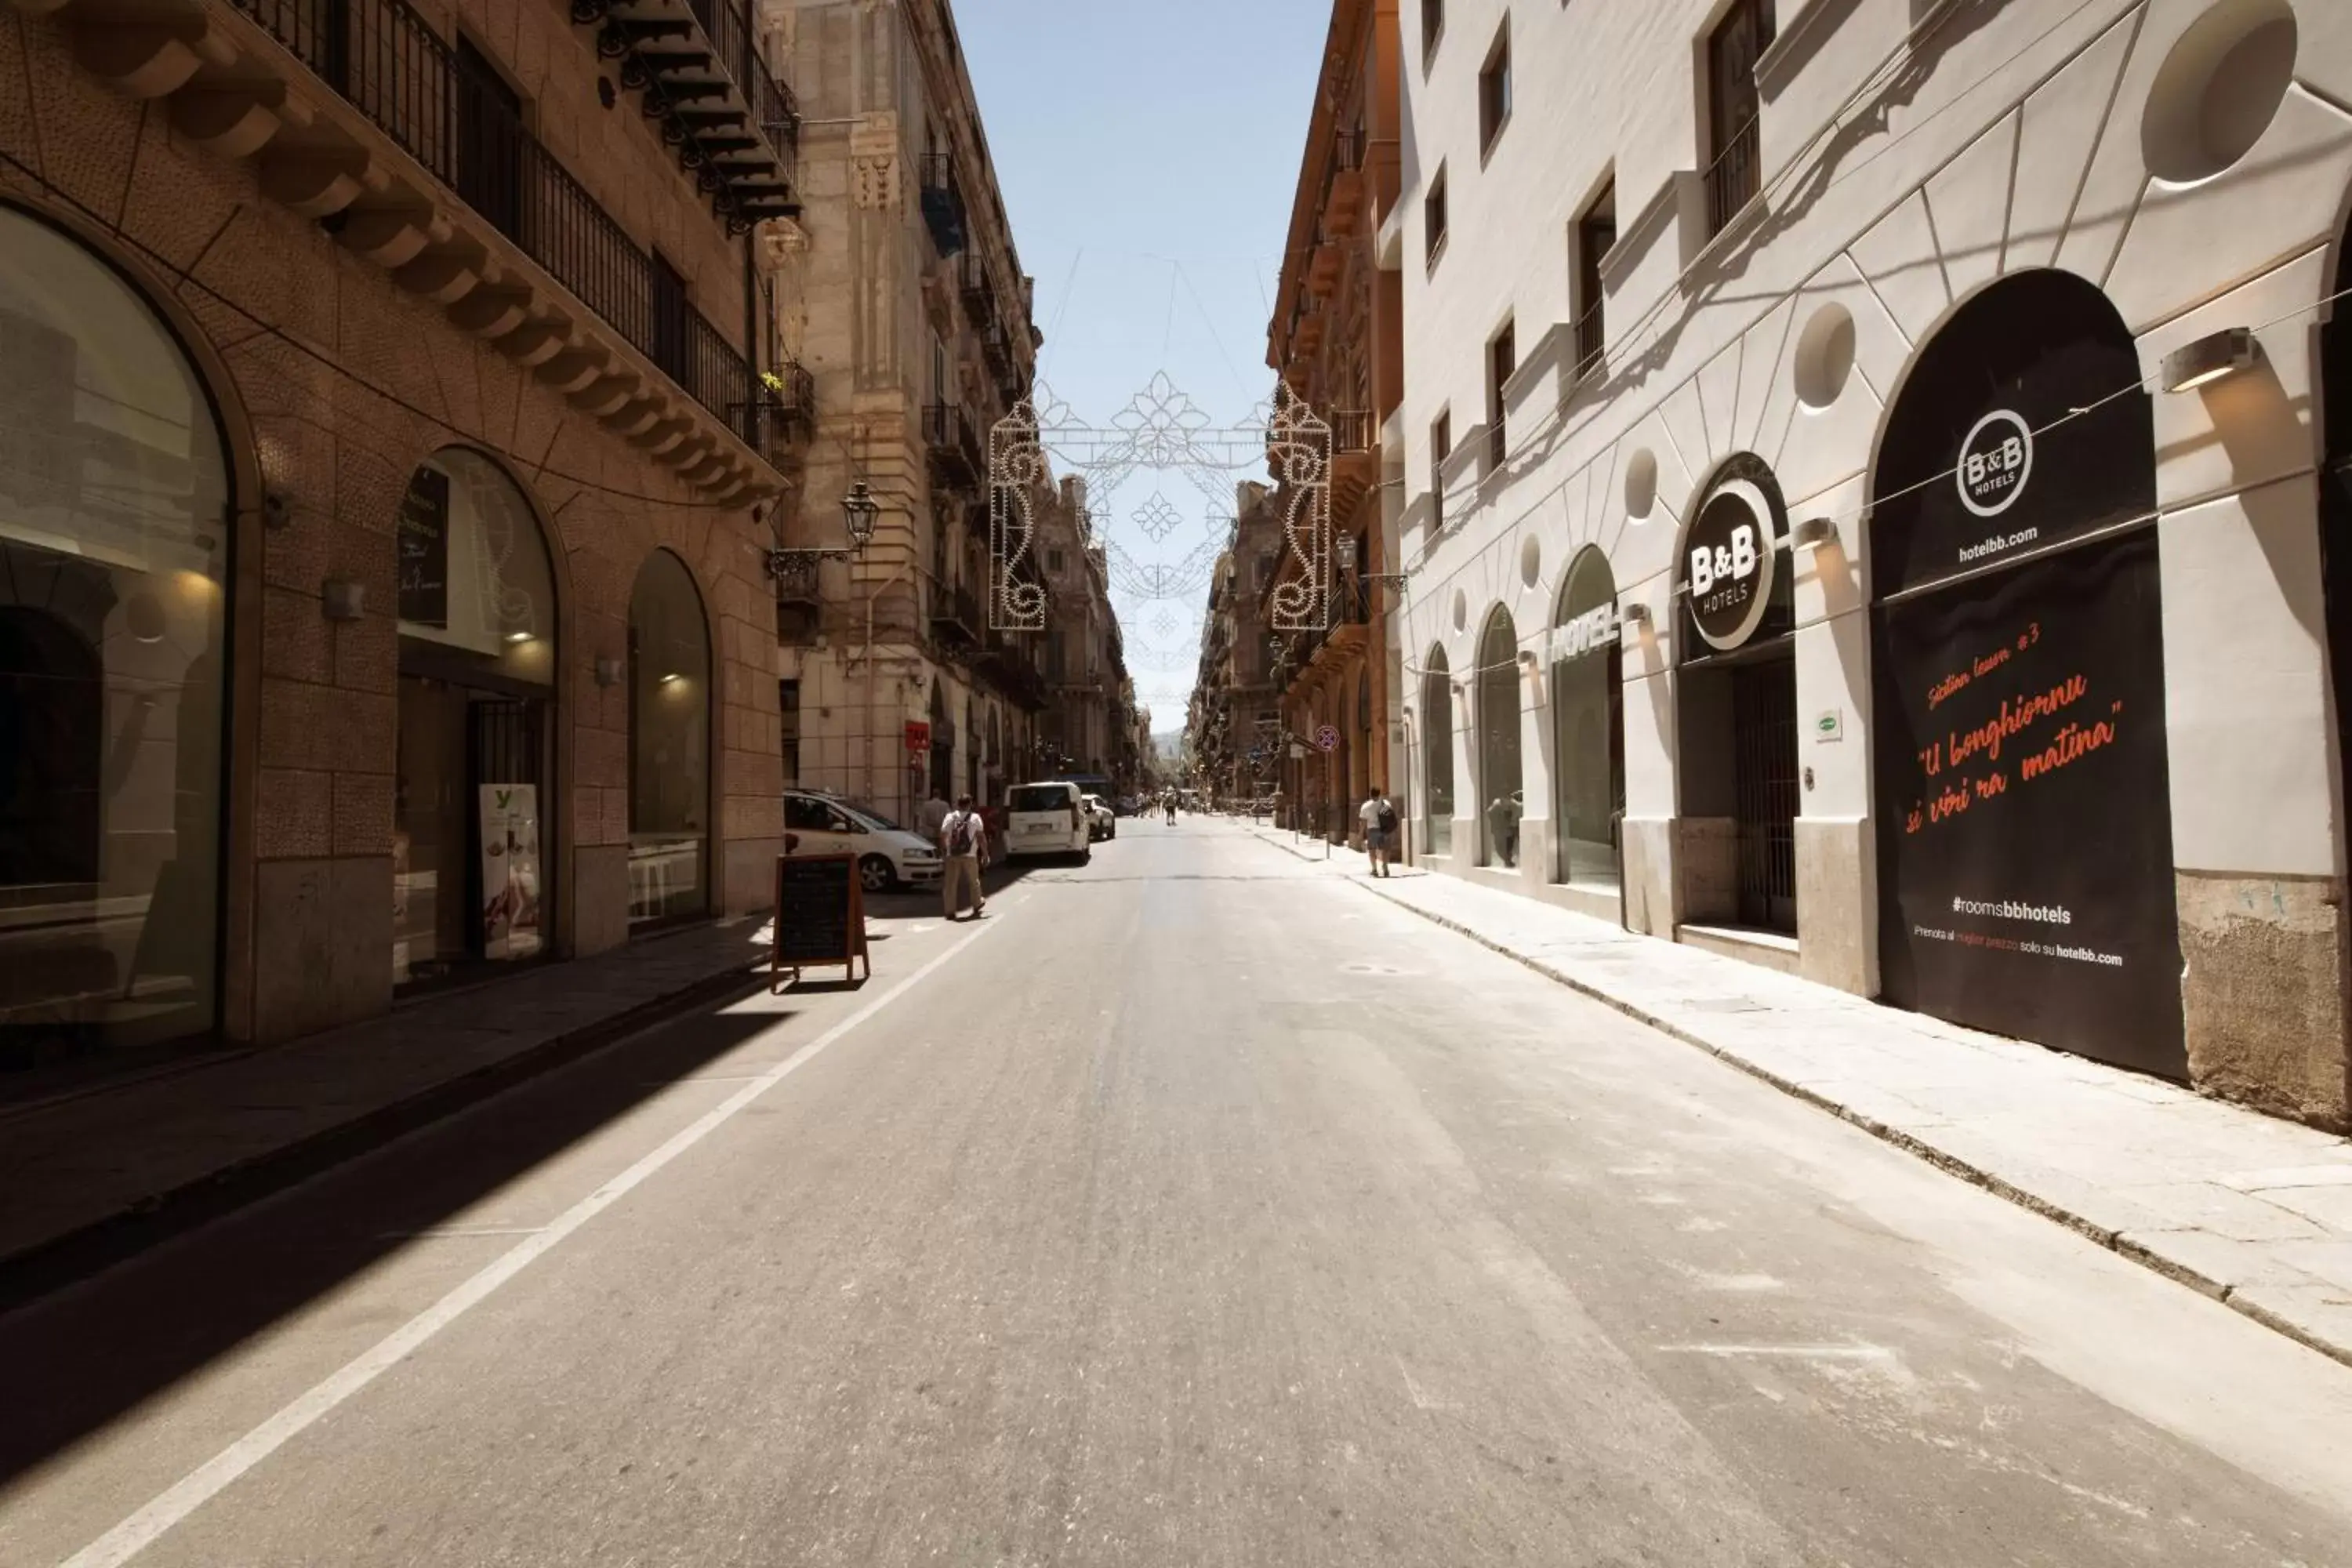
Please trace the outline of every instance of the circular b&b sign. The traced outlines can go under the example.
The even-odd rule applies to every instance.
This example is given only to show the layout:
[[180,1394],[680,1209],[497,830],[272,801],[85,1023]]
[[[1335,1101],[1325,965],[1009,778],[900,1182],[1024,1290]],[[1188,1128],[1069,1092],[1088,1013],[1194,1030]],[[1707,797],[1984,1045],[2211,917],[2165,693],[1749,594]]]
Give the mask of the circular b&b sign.
[[1339,735],[1335,726],[1327,723],[1318,727],[1314,733],[1313,740],[1318,749],[1327,753],[1335,751],[1339,742]]
[[2022,493],[2032,471],[2034,442],[2031,428],[2020,415],[2004,407],[1984,414],[1962,441],[1954,475],[1962,504],[1977,517],[1992,517],[2008,510]]
[[1721,482],[1704,503],[1685,535],[1683,576],[1692,620],[1700,637],[1714,648],[1726,651],[1740,647],[1751,636],[1768,610],[1776,567],[1771,504],[1755,483],[1734,478]]

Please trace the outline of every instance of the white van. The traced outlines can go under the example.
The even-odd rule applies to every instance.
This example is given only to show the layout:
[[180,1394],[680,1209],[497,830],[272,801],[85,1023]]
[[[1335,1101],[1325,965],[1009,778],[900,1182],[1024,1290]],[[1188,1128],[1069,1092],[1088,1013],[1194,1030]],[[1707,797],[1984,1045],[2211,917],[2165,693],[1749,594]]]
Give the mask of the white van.
[[1060,856],[1075,858],[1083,863],[1090,859],[1091,833],[1079,786],[1068,782],[1026,784],[1012,789],[1007,800],[1006,858]]

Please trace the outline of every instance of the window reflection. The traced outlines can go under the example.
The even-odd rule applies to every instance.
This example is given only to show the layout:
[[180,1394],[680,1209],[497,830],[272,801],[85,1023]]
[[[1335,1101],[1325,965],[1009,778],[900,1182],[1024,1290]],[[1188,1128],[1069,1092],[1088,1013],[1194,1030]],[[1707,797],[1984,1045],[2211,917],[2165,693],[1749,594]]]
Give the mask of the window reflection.
[[656,551],[640,572],[632,595],[630,616],[630,918],[633,926],[709,912],[708,872],[710,643],[698,592],[684,563],[667,551]]
[[77,244],[21,213],[0,206],[0,1067],[34,1069],[137,1051],[205,1033],[216,1023],[218,863],[227,563],[227,473],[218,428],[194,370],[154,313],[111,269]]

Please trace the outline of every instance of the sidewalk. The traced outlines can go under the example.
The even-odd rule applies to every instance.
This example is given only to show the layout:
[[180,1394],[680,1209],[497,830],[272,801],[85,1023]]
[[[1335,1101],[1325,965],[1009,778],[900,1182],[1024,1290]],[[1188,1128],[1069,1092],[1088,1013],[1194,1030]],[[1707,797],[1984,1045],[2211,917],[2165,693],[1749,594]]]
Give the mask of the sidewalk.
[[637,942],[592,959],[546,965],[486,984],[416,1000],[375,1019],[287,1045],[200,1060],[184,1068],[0,1111],[0,1306],[21,1290],[37,1290],[80,1265],[58,1254],[83,1247],[98,1254],[125,1222],[205,1215],[406,1130],[691,1003],[751,983],[750,965],[764,960],[765,917],[741,917]]
[[2347,1364],[2352,1364],[2352,1142],[2195,1095],[2188,1089],[2026,1043],[1988,1036],[1581,916],[1454,878],[1401,868],[1387,880],[1370,878],[1361,852],[1291,840],[1289,833],[1241,824],[1255,837],[1806,1100],[1909,1152],[2082,1233]]

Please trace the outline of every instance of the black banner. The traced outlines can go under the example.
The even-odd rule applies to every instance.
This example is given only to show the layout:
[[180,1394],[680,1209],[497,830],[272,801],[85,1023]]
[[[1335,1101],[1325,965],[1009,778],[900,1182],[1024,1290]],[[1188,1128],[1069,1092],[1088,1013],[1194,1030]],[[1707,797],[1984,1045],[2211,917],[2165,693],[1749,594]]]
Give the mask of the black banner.
[[1870,539],[1874,594],[1884,598],[2026,554],[2155,510],[2152,414],[2131,336],[2101,291],[2079,279],[2055,271],[2027,271],[2001,280],[1962,308],[1921,353],[1889,425],[1877,473]]
[[446,628],[448,622],[448,528],[450,481],[446,475],[430,467],[421,467],[415,472],[399,510],[397,531],[398,618],[415,624]]
[[1891,1005],[2175,1078],[2187,1076],[2168,780],[2158,542],[2152,529],[2034,561],[2011,573],[1877,609],[1875,723],[1883,994]]

